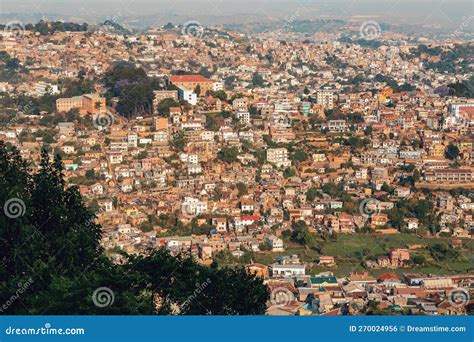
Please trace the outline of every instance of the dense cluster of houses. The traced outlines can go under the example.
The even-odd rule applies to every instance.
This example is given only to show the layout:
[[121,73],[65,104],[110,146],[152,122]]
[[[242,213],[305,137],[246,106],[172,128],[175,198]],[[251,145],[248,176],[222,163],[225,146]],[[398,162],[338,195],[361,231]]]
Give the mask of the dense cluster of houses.
[[248,272],[264,277],[271,291],[267,312],[268,315],[319,315],[325,316],[344,315],[377,314],[394,315],[400,314],[423,315],[465,315],[471,313],[474,302],[470,298],[473,293],[472,284],[474,278],[473,274],[462,274],[454,276],[438,276],[406,273],[401,275],[393,273],[382,273],[377,277],[371,276],[367,271],[361,272],[352,272],[345,277],[335,277],[331,272],[309,275],[305,273],[305,266],[294,258],[280,259],[279,263],[269,266],[258,264],[251,264],[246,266]]
[[[50,134],[48,145],[63,156],[66,180],[77,186],[89,205],[97,210],[97,220],[103,227],[102,244],[113,258],[120,259],[118,252],[140,253],[149,248],[166,248],[173,254],[188,253],[205,265],[226,251],[238,260],[246,253],[278,253],[283,257],[273,265],[249,264],[246,268],[265,277],[270,288],[285,288],[295,298],[284,305],[270,303],[269,314],[354,314],[367,312],[374,301],[378,308],[429,314],[464,314],[466,309],[447,305],[448,292],[474,276],[462,275],[440,277],[387,273],[372,278],[370,270],[403,268],[410,257],[409,246],[401,246],[365,263],[368,271],[337,279],[332,273],[306,274],[306,265],[295,256],[285,255],[289,235],[302,220],[310,234],[415,234],[432,239],[445,238],[453,248],[466,249],[474,229],[474,182],[473,151],[474,99],[441,95],[433,90],[452,82],[463,81],[470,75],[445,73],[423,68],[423,61],[432,57],[423,54],[412,59],[401,58],[417,46],[399,38],[405,44],[389,44],[373,49],[332,41],[319,44],[273,40],[242,40],[239,34],[190,40],[173,31],[159,30],[128,36],[99,30],[92,32],[57,32],[47,37],[27,31],[21,39],[4,32],[0,47],[28,69],[21,83],[0,82],[0,91],[15,96],[19,94],[38,97],[47,93],[59,95],[54,113],[42,112],[12,120],[0,130],[0,139],[17,146],[22,156],[37,164],[46,133]],[[155,111],[125,120],[117,114],[115,98],[107,106],[104,85],[96,82],[93,93],[73,97],[63,96],[59,79],[85,77],[100,79],[114,62],[131,58],[152,77],[160,77],[168,87],[154,92],[154,108],[170,98],[181,105],[170,107],[164,115]],[[427,223],[415,210],[396,223],[392,212],[409,201],[426,201],[436,221]],[[80,116],[48,127],[44,119],[76,109]],[[384,74],[400,85],[409,83],[415,90],[397,91],[374,76]],[[330,268],[338,263],[334,255],[322,255],[314,263]],[[101,124],[87,125],[84,119],[105,117]],[[335,54],[343,67],[335,67],[327,56]],[[356,82],[350,81],[360,73],[370,77]],[[210,75],[197,75],[205,69]]]

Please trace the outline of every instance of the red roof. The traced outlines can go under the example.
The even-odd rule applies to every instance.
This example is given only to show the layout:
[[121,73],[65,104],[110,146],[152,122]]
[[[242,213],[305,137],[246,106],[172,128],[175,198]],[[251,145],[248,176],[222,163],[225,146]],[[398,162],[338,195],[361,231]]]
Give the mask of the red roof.
[[204,77],[200,75],[173,75],[175,76],[170,76],[169,80],[173,83],[199,82],[215,82],[211,80]]
[[241,219],[245,221],[250,220],[257,221],[261,218],[257,215],[248,215],[244,216],[241,216]]
[[385,273],[380,275],[379,280],[384,281],[384,280],[393,279],[398,279],[396,280],[400,279],[398,275],[391,273]]
[[324,313],[320,315],[322,316],[336,316],[340,315],[340,308],[335,309],[330,311],[328,311]]

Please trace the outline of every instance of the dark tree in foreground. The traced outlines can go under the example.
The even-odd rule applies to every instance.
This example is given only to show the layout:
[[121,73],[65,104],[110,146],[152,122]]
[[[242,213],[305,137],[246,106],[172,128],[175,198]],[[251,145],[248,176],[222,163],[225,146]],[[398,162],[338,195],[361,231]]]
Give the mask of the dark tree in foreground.
[[[190,257],[173,257],[165,250],[150,251],[144,256],[126,256],[126,262],[120,265],[112,263],[105,255],[100,245],[101,227],[94,223],[94,213],[86,207],[76,187],[67,187],[63,179],[61,159],[57,157],[51,164],[47,153],[43,152],[39,172],[32,174],[30,167],[17,152],[0,141],[0,314],[184,314],[245,315],[264,314],[269,293],[262,279],[249,276],[241,269],[206,267],[196,264]],[[106,301],[94,294],[100,288],[110,289],[109,297]]]

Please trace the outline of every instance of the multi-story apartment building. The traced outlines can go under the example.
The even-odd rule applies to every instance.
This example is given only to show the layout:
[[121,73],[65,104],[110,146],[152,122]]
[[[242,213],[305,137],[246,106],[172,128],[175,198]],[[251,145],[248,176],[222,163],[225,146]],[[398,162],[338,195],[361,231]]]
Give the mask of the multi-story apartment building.
[[105,97],[101,97],[97,94],[87,94],[82,96],[82,110],[89,113],[97,113],[102,114],[106,112],[106,101]]
[[250,123],[250,113],[248,112],[237,112],[235,115],[237,119],[238,119],[240,123],[246,125]]
[[426,181],[437,182],[459,183],[472,182],[474,177],[473,176],[473,170],[465,169],[445,169],[441,170],[437,170],[426,172],[425,177]]
[[267,161],[274,164],[279,167],[287,167],[291,166],[291,162],[288,158],[288,152],[286,148],[273,148],[267,150]]
[[248,99],[244,97],[242,98],[238,98],[233,100],[232,104],[232,108],[237,111],[247,111],[248,109]]
[[42,96],[46,94],[56,95],[60,93],[57,85],[50,84],[43,81],[41,81],[35,84],[35,94],[38,96]]
[[328,123],[328,128],[330,132],[344,132],[348,130],[348,128],[347,124],[345,120],[329,120]]
[[334,92],[332,89],[328,88],[324,88],[317,91],[317,103],[322,105],[324,109],[333,109],[334,107]]
[[81,109],[82,107],[82,96],[74,96],[76,97],[66,98],[60,98],[56,100],[56,108],[58,112],[67,112],[72,109],[75,108]]
[[68,98],[60,98],[56,100],[56,108],[58,112],[66,112],[72,109],[76,108],[80,110],[81,114],[91,113],[102,114],[106,112],[106,101],[105,97],[101,97],[96,94],[85,94],[85,95]]
[[208,212],[208,204],[205,202],[201,201],[198,199],[190,197],[186,197],[184,201],[181,205],[182,214],[195,216]]
[[197,103],[197,94],[193,92],[193,90],[185,88],[179,87],[178,90],[178,96],[179,100],[183,100],[188,102],[188,103],[192,105],[196,105]]
[[194,91],[199,85],[200,89],[200,95],[204,95],[208,91],[214,91],[214,85],[215,81],[206,78],[200,75],[175,75],[169,77],[169,83],[178,87]]

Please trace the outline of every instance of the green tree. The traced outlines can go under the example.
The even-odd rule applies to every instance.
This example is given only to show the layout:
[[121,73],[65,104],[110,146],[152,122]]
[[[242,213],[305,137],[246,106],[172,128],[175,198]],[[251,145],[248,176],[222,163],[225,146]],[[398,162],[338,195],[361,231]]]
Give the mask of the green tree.
[[103,81],[107,89],[106,97],[110,100],[114,96],[119,98],[116,109],[122,115],[126,117],[130,117],[138,115],[149,115],[153,113],[153,101],[154,97],[153,90],[162,89],[159,80],[148,77],[144,69],[140,67],[136,67],[134,64],[122,61],[117,63],[110,68],[104,76]]
[[449,160],[454,160],[458,158],[460,152],[457,146],[452,144],[449,144],[446,150],[445,154],[446,158],[451,159]]
[[318,196],[319,192],[317,188],[313,187],[306,192],[306,196],[308,201],[313,202]]
[[96,178],[95,170],[94,169],[90,169],[85,172],[86,179],[87,178],[92,180]]
[[227,99],[227,93],[223,90],[218,90],[220,91],[212,92],[211,94],[212,96],[221,100],[222,101],[226,101]]
[[307,225],[304,221],[297,221],[292,223],[292,227],[293,231],[291,236],[291,240],[314,250],[320,252],[321,249],[317,241],[315,234],[309,232]]
[[218,154],[218,158],[223,161],[227,163],[231,163],[236,162],[238,161],[237,157],[239,153],[238,149],[235,147],[231,147],[229,148],[223,148]]
[[429,249],[434,259],[438,261],[443,261],[447,260],[452,261],[456,260],[460,253],[453,248],[445,243],[435,243],[429,247]]
[[308,155],[304,151],[297,149],[299,150],[295,150],[292,156],[292,159],[295,160],[302,162],[307,160],[308,159]]
[[426,259],[425,256],[421,255],[414,255],[412,259],[414,264],[419,265],[424,265],[426,263]]
[[248,192],[246,184],[240,182],[236,184],[236,188],[237,186],[239,196],[242,196],[247,195]]
[[159,102],[157,109],[157,110],[160,115],[169,115],[171,106],[172,107],[180,107],[180,104],[170,97]]
[[263,85],[264,81],[263,77],[260,74],[256,73],[255,73],[252,78],[252,82],[254,86],[259,86]]
[[182,151],[186,145],[186,141],[183,130],[179,132],[175,134],[174,134],[173,138],[172,138],[170,143],[172,147],[179,151]]
[[198,94],[196,95],[199,96],[201,95],[201,89],[200,85],[197,85],[194,90],[194,93]]

